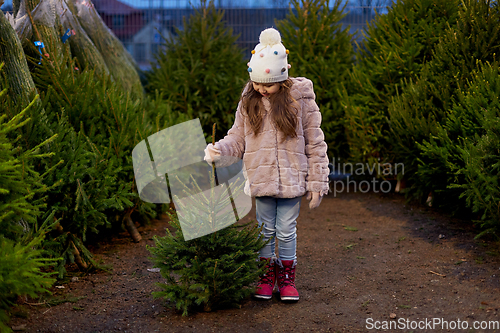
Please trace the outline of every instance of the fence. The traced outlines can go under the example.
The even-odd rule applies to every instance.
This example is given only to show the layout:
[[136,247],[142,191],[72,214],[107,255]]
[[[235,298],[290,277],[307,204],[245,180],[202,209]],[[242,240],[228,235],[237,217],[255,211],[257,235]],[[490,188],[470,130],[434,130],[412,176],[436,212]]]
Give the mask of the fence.
[[[150,63],[154,61],[154,54],[160,49],[162,42],[162,36],[168,38],[175,34],[175,27],[182,29],[183,25],[183,19],[188,19],[193,12],[192,6],[181,0],[142,0],[128,0],[133,2],[128,4],[115,0],[94,0],[95,7],[105,22],[121,40],[143,70],[150,69]],[[219,0],[215,2],[218,8],[224,9],[224,21],[232,28],[234,33],[240,35],[237,42],[250,57],[250,51],[258,41],[259,32],[268,27],[275,26],[275,20],[284,19],[289,12],[287,0],[269,1],[264,3],[252,2],[235,2]],[[345,8],[347,14],[341,23],[344,27],[350,26],[350,32],[355,35],[358,40],[362,38],[361,31],[368,21],[375,17],[375,10],[382,13],[386,7],[360,6],[349,6]],[[241,8],[241,4],[260,6],[260,8]],[[137,8],[144,5],[145,2],[147,7]]]
[[[185,0],[93,0],[95,7],[107,25],[122,42],[143,70],[149,69],[154,59],[154,54],[161,48],[163,36],[168,38],[175,34],[175,27],[182,29],[184,18],[188,19],[193,12],[192,5]],[[234,33],[240,35],[238,43],[250,58],[250,51],[258,41],[259,32],[264,29],[275,25],[275,20],[284,19],[289,12],[288,0],[249,0],[245,1],[218,0],[214,1],[219,8],[224,9],[224,21],[232,28]],[[347,14],[341,22],[344,27],[350,26],[350,32],[358,40],[362,39],[361,31],[368,22],[375,17],[375,11],[384,13],[385,7],[363,6],[346,6]],[[8,12],[8,3],[1,9]],[[243,4],[247,8],[242,8]]]

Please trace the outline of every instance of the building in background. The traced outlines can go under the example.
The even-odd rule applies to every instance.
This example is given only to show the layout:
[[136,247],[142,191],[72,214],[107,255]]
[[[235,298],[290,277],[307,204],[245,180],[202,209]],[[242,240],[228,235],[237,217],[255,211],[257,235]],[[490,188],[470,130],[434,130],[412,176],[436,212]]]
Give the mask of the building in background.
[[93,2],[96,9],[105,23],[114,33],[122,41],[130,38],[140,30],[144,24],[143,17],[143,11],[139,9],[130,6],[117,0],[94,0]]
[[151,65],[155,58],[155,54],[160,51],[163,43],[163,39],[167,39],[172,38],[175,34],[175,25],[169,24],[172,18],[168,14],[159,12],[155,14],[152,20],[151,20],[146,24],[129,40],[123,41],[126,48],[131,53],[141,69],[146,70],[150,69]]

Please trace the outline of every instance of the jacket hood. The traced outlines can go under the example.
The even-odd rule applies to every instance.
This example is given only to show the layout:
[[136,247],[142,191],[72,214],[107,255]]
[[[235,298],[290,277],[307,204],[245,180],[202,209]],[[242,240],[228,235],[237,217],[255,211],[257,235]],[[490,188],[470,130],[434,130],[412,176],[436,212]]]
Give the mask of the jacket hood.
[[315,98],[315,94],[313,88],[313,82],[310,80],[304,77],[297,77],[295,78],[291,78],[291,79],[293,83],[290,93],[293,98],[297,100],[301,99],[302,98],[309,98],[314,100]]

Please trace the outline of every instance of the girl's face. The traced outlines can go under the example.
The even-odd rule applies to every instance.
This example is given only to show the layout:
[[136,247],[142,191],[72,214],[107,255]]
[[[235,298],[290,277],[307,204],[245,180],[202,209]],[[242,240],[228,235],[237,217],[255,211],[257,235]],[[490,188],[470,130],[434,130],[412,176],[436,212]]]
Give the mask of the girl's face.
[[280,88],[280,84],[276,83],[262,83],[252,82],[254,90],[255,90],[263,95],[263,96],[268,97],[272,94],[276,93]]

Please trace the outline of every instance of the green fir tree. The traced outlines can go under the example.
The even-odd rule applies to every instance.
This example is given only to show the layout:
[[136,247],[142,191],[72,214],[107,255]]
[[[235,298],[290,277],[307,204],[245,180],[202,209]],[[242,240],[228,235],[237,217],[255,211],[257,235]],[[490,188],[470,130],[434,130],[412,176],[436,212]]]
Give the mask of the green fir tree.
[[[53,256],[63,258],[58,268],[60,278],[65,272],[65,264],[76,262],[81,269],[88,269],[88,264],[95,265],[91,254],[84,245],[89,234],[97,234],[100,229],[112,226],[111,222],[126,209],[133,206],[132,182],[130,174],[121,173],[128,149],[122,149],[121,143],[115,134],[121,128],[127,147],[132,145],[130,131],[124,123],[126,116],[121,112],[127,108],[116,105],[128,102],[126,96],[107,76],[105,80],[96,79],[92,71],[75,71],[74,61],[65,56],[65,65],[56,70],[45,61],[33,71],[33,77],[41,96],[45,112],[32,112],[33,125],[22,132],[26,147],[36,146],[42,138],[58,133],[58,137],[53,143],[44,147],[47,152],[54,152],[52,156],[38,165],[40,171],[56,167],[55,171],[46,178],[47,185],[52,187],[48,194],[47,205],[54,213],[59,222],[45,246]],[[131,120],[129,124],[135,123]]]
[[53,257],[63,257],[58,267],[59,275],[64,275],[66,263],[76,263],[83,270],[95,265],[91,253],[85,248],[85,243],[104,229],[111,228],[118,232],[127,227],[136,241],[140,241],[140,235],[135,228],[135,222],[145,223],[157,214],[155,205],[141,201],[136,193],[132,160],[132,150],[136,144],[157,131],[188,118],[173,110],[160,98],[134,99],[107,75],[97,76],[93,70],[75,70],[75,61],[65,54],[64,65],[55,70],[51,64],[44,60],[40,66],[34,63],[33,77],[42,101],[41,109],[33,110],[30,115],[34,122],[22,130],[23,143],[28,150],[37,145],[45,138],[57,134],[58,138],[41,149],[54,154],[36,166],[39,171],[55,168],[54,172],[47,176],[45,182],[50,188],[46,202],[49,209],[54,211],[59,223],[44,244]]
[[[39,173],[34,165],[51,158],[55,153],[42,153],[41,151],[44,146],[52,144],[57,138],[57,134],[49,137],[29,149],[23,147],[23,137],[18,133],[23,129],[33,120],[25,116],[39,104],[37,94],[31,103],[21,110],[21,106],[15,104],[9,93],[8,82],[3,74],[3,62],[0,66],[0,158],[1,162],[0,169],[0,236],[16,241],[25,238],[30,231],[38,229],[37,218],[45,212],[46,206],[47,193],[50,189],[45,180],[52,173],[54,169],[46,169],[43,173]],[[11,113],[17,114],[10,116]],[[11,110],[20,110],[15,112]]]
[[437,43],[448,26],[455,23],[457,17],[459,0],[444,1],[434,0],[397,0],[389,7],[387,14],[378,14],[374,20],[370,22],[363,33],[365,38],[357,48],[356,63],[351,70],[348,82],[351,86],[351,92],[343,90],[343,102],[346,107],[347,136],[351,160],[371,165],[384,162],[395,163],[401,162],[399,156],[393,154],[392,148],[393,144],[389,135],[388,109],[392,100],[408,82],[416,79],[427,62],[431,60]]
[[461,145],[459,135],[442,128],[446,125],[448,117],[454,117],[454,104],[459,102],[460,91],[467,91],[480,62],[489,62],[494,66],[498,66],[496,53],[500,44],[500,13],[497,1],[475,0],[463,0],[459,10],[459,19],[446,30],[441,40],[436,46],[432,60],[425,67],[414,83],[404,88],[402,93],[389,108],[390,121],[392,133],[391,137],[395,153],[404,163],[409,183],[408,193],[411,197],[424,201],[430,193],[433,206],[440,206],[458,212],[466,205],[459,198],[461,192],[451,184],[464,184],[464,178],[456,175],[456,169],[453,165],[458,164],[461,157],[456,148]]
[[11,328],[7,326],[10,316],[10,308],[15,302],[18,296],[29,296],[34,298],[44,293],[49,293],[49,289],[56,280],[50,270],[58,259],[46,259],[44,251],[41,244],[48,230],[47,224],[37,232],[36,237],[29,241],[16,242],[7,238],[0,237],[0,332],[11,332]]
[[5,79],[2,75],[3,62],[0,66],[0,332],[11,332],[8,326],[10,306],[14,304],[18,296],[28,295],[34,297],[46,292],[55,280],[48,271],[57,259],[51,260],[44,259],[45,254],[41,245],[46,233],[53,227],[53,214],[47,212],[44,223],[38,222],[46,210],[45,198],[49,188],[44,184],[44,178],[51,170],[42,175],[36,172],[33,164],[53,155],[40,153],[41,146],[49,144],[54,141],[55,135],[29,150],[25,150],[19,144],[22,139],[16,132],[31,120],[25,117],[30,108],[37,102],[38,96],[23,110],[10,119],[6,113],[6,107],[15,108],[6,88]]
[[[500,228],[500,104],[498,97],[500,93],[500,71],[498,65],[480,64],[477,70],[472,73],[472,79],[466,91],[459,91],[457,101],[443,126],[439,127],[438,138],[444,145],[442,149],[446,158],[443,162],[454,177],[449,179],[448,191],[456,191],[457,195],[464,199],[474,215],[476,221],[482,229],[476,238],[489,233],[498,236]],[[436,150],[430,143],[422,149],[425,153],[427,146],[431,150]]]
[[345,110],[340,103],[340,93],[342,85],[354,60],[354,51],[351,43],[352,37],[349,32],[349,27],[342,26],[341,21],[345,16],[343,1],[335,0],[331,6],[329,0],[292,0],[289,14],[285,19],[276,23],[282,36],[283,44],[290,50],[289,61],[292,66],[290,70],[291,76],[303,76],[313,81],[316,101],[322,114],[322,127],[329,150],[329,154],[338,157],[346,157],[348,152],[345,130]]
[[207,3],[203,0],[201,5],[188,20],[184,19],[183,29],[176,28],[176,33],[173,37],[164,39],[164,51],[157,54],[156,63],[152,65],[152,70],[146,75],[148,82],[146,88],[151,93],[158,91],[172,104],[174,109],[188,115],[191,119],[199,118],[205,133],[210,133],[211,126],[215,121],[218,125],[221,133],[226,133],[233,124],[235,111],[243,87],[248,76],[242,51],[236,44],[238,36],[234,36],[231,29],[226,26],[223,20],[224,12],[215,8],[212,1]]
[[[235,216],[232,210],[223,214],[229,202],[229,193],[226,189],[222,191],[215,191],[215,180],[211,178],[211,188],[209,195],[201,197],[193,197],[189,205],[183,206],[184,223],[182,227],[177,216],[170,213],[170,222],[174,229],[173,233],[167,229],[167,236],[154,238],[156,247],[147,247],[153,256],[152,260],[161,270],[162,276],[166,279],[166,283],[160,283],[161,291],[152,294],[156,297],[161,297],[173,303],[177,309],[182,311],[183,315],[188,315],[189,311],[201,310],[210,311],[218,308],[230,306],[237,306],[254,291],[251,286],[264,271],[263,261],[258,262],[258,252],[265,244],[259,228],[253,222],[231,225],[220,230],[217,226],[225,226],[234,222]],[[192,228],[211,228],[218,231],[188,241],[184,241],[183,230],[188,234]],[[193,179],[194,186],[187,189],[186,194],[197,194],[200,190]],[[233,197],[237,196],[242,188],[230,185]]]

